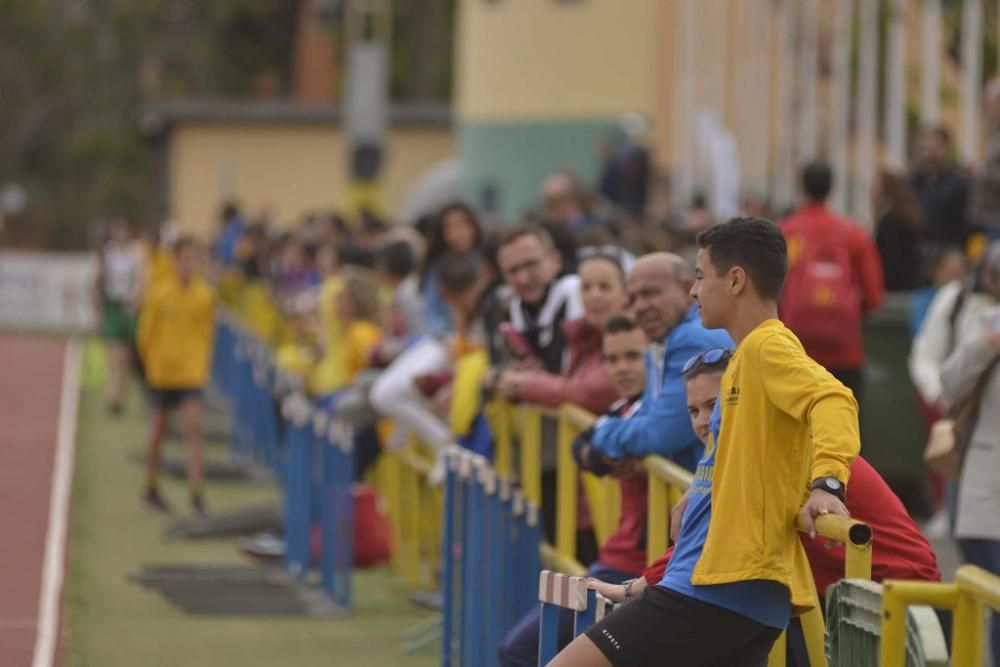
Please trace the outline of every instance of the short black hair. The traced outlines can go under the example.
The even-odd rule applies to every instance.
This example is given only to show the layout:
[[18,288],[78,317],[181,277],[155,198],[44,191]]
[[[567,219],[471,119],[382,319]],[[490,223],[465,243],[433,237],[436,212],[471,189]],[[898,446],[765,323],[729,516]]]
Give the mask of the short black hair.
[[351,266],[369,269],[374,268],[376,262],[374,253],[352,243],[337,248],[337,262],[342,266]]
[[831,169],[828,164],[821,162],[814,162],[805,166],[801,175],[801,185],[803,191],[809,199],[815,202],[824,202],[828,198],[833,186],[833,174]]
[[407,241],[399,240],[387,244],[378,251],[378,265],[387,273],[398,278],[405,278],[412,274],[416,267],[416,254],[411,244]]
[[543,226],[529,223],[513,227],[503,233],[498,244],[498,251],[511,244],[523,237],[530,236],[535,237],[542,245],[547,250],[553,250],[555,246],[552,235]]
[[740,266],[745,270],[760,297],[775,301],[779,300],[788,268],[787,245],[783,233],[773,222],[759,218],[735,217],[725,222],[709,228],[700,233],[697,238],[698,247],[710,251],[712,264],[720,274],[728,271],[735,266]]
[[689,382],[700,376],[716,373],[723,373],[727,368],[732,355],[724,355],[717,361],[713,363],[707,363],[703,361],[696,364],[686,372],[683,376],[685,383]]
[[605,336],[629,332],[640,328],[633,318],[625,314],[617,314],[609,318],[606,323],[604,329]]
[[438,264],[438,284],[442,290],[454,294],[462,292],[475,284],[483,269],[483,261],[479,254],[474,252],[461,253],[450,251],[441,257]]

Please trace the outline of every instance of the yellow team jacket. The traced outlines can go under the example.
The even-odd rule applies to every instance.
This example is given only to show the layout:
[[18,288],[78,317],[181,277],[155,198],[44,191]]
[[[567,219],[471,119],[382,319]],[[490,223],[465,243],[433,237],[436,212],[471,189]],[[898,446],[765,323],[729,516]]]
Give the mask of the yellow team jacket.
[[808,495],[810,481],[830,475],[847,484],[850,466],[860,449],[858,407],[852,393],[823,368],[807,356],[797,337],[778,320],[767,320],[750,333],[738,347],[723,378],[721,388],[721,425],[711,492],[711,520],[702,555],[691,574],[693,585],[719,584],[758,579],[776,581],[789,587],[794,614],[813,606],[814,585],[806,554],[797,535],[796,517]]
[[137,333],[137,347],[144,366],[147,380],[151,387],[162,389],[201,388],[208,379],[215,324],[215,295],[208,283],[199,277],[184,285],[177,279],[163,281],[153,289],[140,315]]

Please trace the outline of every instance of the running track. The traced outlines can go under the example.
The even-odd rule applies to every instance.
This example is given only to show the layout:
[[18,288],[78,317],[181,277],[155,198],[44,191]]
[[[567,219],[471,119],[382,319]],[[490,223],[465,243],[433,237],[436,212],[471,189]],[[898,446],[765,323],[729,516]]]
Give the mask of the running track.
[[71,480],[76,418],[78,347],[62,339],[4,334],[0,336],[0,665],[7,667],[49,667],[57,663],[62,643],[60,621],[62,578],[65,567],[65,549],[68,494]]

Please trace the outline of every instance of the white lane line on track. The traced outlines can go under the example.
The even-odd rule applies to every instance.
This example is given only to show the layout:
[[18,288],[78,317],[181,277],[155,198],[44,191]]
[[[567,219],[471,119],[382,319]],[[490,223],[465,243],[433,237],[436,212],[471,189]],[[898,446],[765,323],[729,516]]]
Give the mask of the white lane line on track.
[[69,504],[73,472],[79,400],[80,344],[72,339],[67,342],[63,368],[57,438],[54,460],[38,617],[38,625],[34,650],[33,667],[53,667],[59,627],[61,596],[64,576]]

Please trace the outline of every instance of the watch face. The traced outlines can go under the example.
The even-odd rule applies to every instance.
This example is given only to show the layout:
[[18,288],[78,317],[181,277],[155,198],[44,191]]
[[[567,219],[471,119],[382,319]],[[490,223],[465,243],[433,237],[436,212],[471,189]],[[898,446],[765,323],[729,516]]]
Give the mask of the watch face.
[[831,489],[835,490],[839,490],[841,487],[839,480],[830,478],[826,481],[826,485]]

